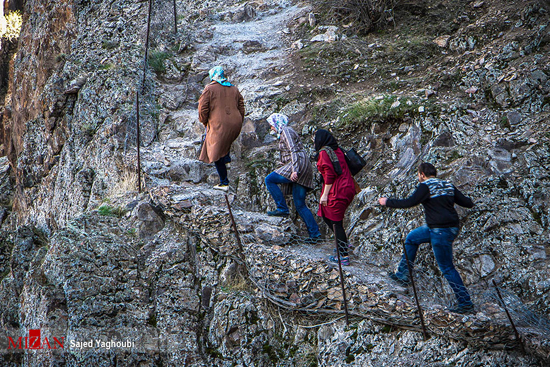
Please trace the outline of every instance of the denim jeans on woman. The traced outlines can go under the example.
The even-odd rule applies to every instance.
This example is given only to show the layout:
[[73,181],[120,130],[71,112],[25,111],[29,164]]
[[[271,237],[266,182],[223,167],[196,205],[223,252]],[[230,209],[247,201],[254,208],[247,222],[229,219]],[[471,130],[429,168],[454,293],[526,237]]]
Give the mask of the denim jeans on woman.
[[[441,271],[449,283],[457,299],[459,306],[467,306],[472,304],[469,294],[464,285],[462,280],[453,263],[452,244],[458,234],[459,229],[455,227],[451,228],[430,228],[426,225],[412,230],[407,236],[405,243],[405,247],[409,260],[413,266],[419,245],[425,243],[431,243],[434,255]],[[399,279],[408,280],[409,276],[405,254],[403,254],[396,275]]]
[[275,201],[278,211],[288,214],[289,210],[283,194],[278,185],[279,184],[292,184],[292,193],[295,206],[298,213],[305,223],[310,237],[319,237],[320,233],[318,225],[313,216],[313,215],[305,203],[305,199],[307,192],[307,188],[299,184],[295,183],[283,176],[275,172],[271,172],[265,179],[265,183],[268,190]]

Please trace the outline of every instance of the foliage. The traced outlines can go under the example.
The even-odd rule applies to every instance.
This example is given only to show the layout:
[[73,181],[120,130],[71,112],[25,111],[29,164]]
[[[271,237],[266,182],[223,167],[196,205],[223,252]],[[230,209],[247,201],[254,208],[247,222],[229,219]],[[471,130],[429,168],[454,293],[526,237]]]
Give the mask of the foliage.
[[506,115],[502,116],[499,122],[500,127],[504,129],[508,128],[509,130],[511,127],[508,119]]
[[21,30],[22,24],[22,15],[20,11],[12,11],[5,16],[0,19],[0,37],[9,39],[11,41],[16,40],[19,36]]
[[246,291],[250,291],[250,286],[246,278],[240,272],[233,277],[229,278],[226,283],[221,286],[222,291],[227,292],[225,293],[235,292]]
[[[308,46],[300,50],[299,54],[304,66],[304,70],[310,73],[315,77],[332,77],[344,82],[362,81],[368,76],[367,67],[364,54],[359,50],[364,50],[368,47],[366,41],[359,39],[349,39],[342,41],[338,41],[330,43],[326,42],[319,42]],[[323,90],[320,94],[327,94],[327,90]]]
[[340,99],[335,99],[330,102],[316,106],[312,109],[312,122],[315,124],[324,124],[337,118],[338,114],[343,103]]
[[169,52],[159,51],[152,50],[149,54],[148,59],[148,63],[151,68],[157,73],[162,73],[166,72],[166,67],[163,63],[172,56]]
[[432,41],[431,37],[422,35],[411,35],[404,38],[400,38],[391,42],[387,42],[383,47],[380,57],[384,59],[389,59],[393,62],[400,65],[409,65],[420,64],[430,60],[432,56],[439,53],[438,46]]
[[96,128],[94,124],[90,123],[85,123],[83,124],[82,125],[82,130],[81,130],[83,134],[89,137],[93,136],[95,134]]
[[456,160],[461,158],[463,157],[461,153],[456,150],[453,150],[450,155],[448,162],[449,163]]
[[104,40],[102,43],[102,48],[108,50],[112,50],[118,47],[120,43],[112,41],[108,41]]
[[284,106],[290,102],[290,101],[286,95],[283,94],[278,96],[272,101],[275,103],[276,107],[276,112],[280,112],[280,111]]
[[124,208],[120,207],[114,207],[107,205],[103,205],[98,208],[98,213],[101,215],[105,216],[122,217],[125,213],[126,212]]
[[99,70],[109,70],[113,68],[115,66],[111,63],[107,63],[109,62],[105,63],[99,66]]
[[328,20],[337,21],[345,24],[349,23],[353,23],[353,28],[357,33],[364,34],[383,27],[393,21],[394,0],[311,0],[312,4],[317,8],[322,16]]
[[405,115],[412,116],[418,113],[418,104],[414,103],[411,99],[406,98],[402,98],[398,100],[396,96],[392,95],[384,95],[377,97],[372,97],[355,103],[345,109],[340,121],[342,127],[362,126],[366,123],[379,122],[389,122],[397,120],[402,120]]

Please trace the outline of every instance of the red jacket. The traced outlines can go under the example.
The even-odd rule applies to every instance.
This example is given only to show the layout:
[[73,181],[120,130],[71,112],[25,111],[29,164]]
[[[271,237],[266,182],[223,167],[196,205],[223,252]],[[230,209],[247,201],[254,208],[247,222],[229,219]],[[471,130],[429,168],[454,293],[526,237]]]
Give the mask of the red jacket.
[[[344,154],[340,148],[334,150],[339,160],[342,171],[342,175],[337,175],[333,165],[328,155],[325,151],[321,150],[319,155],[319,159],[317,163],[317,168],[323,177],[325,185],[333,185],[329,193],[327,206],[319,205],[318,215],[329,219],[333,221],[339,221],[343,220],[345,212],[356,194],[354,181],[345,160]],[[323,192],[325,187],[323,184]]]

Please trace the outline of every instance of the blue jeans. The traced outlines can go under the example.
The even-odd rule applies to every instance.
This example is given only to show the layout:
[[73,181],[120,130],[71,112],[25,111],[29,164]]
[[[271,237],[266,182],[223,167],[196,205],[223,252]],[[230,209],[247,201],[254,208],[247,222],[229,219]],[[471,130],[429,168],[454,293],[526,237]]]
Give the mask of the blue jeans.
[[231,162],[231,159],[229,153],[227,155],[214,162],[217,171],[220,178],[220,185],[228,185],[229,183],[227,171],[226,164],[227,163]]
[[307,192],[306,187],[293,182],[285,177],[275,172],[271,172],[265,179],[265,183],[267,188],[275,202],[278,210],[286,213],[290,213],[283,194],[278,185],[279,184],[292,184],[292,193],[295,206],[298,213],[305,223],[310,237],[316,237],[320,236],[320,233],[318,225],[311,212],[305,204],[305,199]]
[[[452,244],[458,234],[459,229],[455,227],[451,228],[430,228],[426,225],[412,230],[407,236],[405,242],[405,248],[410,262],[414,267],[414,262],[419,245],[425,243],[431,243],[434,255],[441,271],[447,280],[455,295],[459,305],[471,305],[472,303],[469,294],[464,285],[462,280],[453,263]],[[407,280],[409,276],[405,255],[403,253],[396,275],[399,279]]]

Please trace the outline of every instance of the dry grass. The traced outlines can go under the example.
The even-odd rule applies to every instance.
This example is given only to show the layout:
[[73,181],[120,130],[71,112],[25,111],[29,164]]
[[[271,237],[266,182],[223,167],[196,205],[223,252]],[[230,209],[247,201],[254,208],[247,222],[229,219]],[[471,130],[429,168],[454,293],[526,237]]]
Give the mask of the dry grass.
[[135,192],[137,189],[137,173],[134,171],[125,171],[121,176],[120,180],[112,187],[109,191],[108,197],[118,197],[126,195],[126,194]]
[[229,292],[250,291],[251,289],[250,283],[242,273],[243,272],[239,271],[234,276],[228,279],[222,287],[222,290]]

